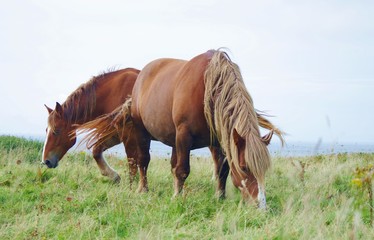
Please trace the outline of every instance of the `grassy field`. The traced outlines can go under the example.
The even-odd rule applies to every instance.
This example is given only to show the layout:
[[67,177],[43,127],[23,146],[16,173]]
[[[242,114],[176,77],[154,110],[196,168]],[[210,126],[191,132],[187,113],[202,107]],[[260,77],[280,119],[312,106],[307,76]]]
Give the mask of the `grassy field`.
[[374,154],[343,154],[309,157],[282,158],[278,157],[273,158],[273,166],[266,176],[268,208],[267,213],[242,203],[240,194],[228,180],[228,191],[226,200],[215,199],[215,183],[212,179],[213,165],[209,158],[191,157],[191,174],[187,180],[184,195],[172,200],[172,177],[170,170],[169,159],[153,157],[149,167],[149,177],[150,191],[146,194],[138,194],[129,188],[126,161],[113,156],[108,156],[108,161],[122,175],[122,183],[113,185],[107,178],[101,176],[95,162],[89,154],[81,153],[67,154],[56,169],[41,168],[39,164],[41,156],[42,143],[8,136],[0,136],[0,239],[374,239],[374,230],[370,223],[370,204],[367,189],[355,183],[355,168],[369,166],[374,163]]

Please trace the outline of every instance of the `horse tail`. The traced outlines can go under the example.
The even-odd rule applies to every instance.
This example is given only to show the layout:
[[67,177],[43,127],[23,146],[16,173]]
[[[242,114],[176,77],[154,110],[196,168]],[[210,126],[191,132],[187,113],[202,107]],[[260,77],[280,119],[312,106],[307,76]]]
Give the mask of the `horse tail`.
[[118,137],[117,129],[111,124],[113,119],[111,114],[106,114],[96,119],[83,124],[78,126],[76,130],[78,135],[86,134],[85,135],[80,142],[80,144],[86,143],[88,149],[97,147],[97,146],[101,145],[109,139],[114,137]]
[[78,126],[76,130],[77,130],[78,135],[82,134],[86,134],[82,140],[81,139],[81,144],[85,142],[88,148],[96,147],[100,145],[113,138],[120,138],[121,141],[124,141],[127,136],[127,131],[124,130],[124,128],[128,128],[132,122],[130,116],[131,98],[128,98],[124,104],[118,107],[110,113],[104,115],[94,120]]
[[[218,50],[214,52],[204,74],[205,91],[204,96],[204,112],[211,134],[211,138],[217,139],[226,157],[231,169],[244,176],[243,167],[248,168],[258,181],[259,185],[264,186],[265,172],[269,169],[271,164],[269,152],[260,135],[259,124],[267,128],[272,128],[273,126],[270,122],[263,117],[258,115],[254,108],[252,99],[246,88],[238,66],[232,62],[226,53]],[[234,137],[237,133],[241,138],[245,140],[245,162],[241,162],[238,155],[238,149]]]

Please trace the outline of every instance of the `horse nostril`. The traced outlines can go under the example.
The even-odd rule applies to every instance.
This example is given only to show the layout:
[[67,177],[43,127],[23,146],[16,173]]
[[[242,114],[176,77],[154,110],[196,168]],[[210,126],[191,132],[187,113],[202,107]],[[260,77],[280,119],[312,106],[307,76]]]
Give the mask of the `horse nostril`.
[[50,167],[51,169],[52,165],[51,162],[48,160],[46,160],[45,163],[49,169]]

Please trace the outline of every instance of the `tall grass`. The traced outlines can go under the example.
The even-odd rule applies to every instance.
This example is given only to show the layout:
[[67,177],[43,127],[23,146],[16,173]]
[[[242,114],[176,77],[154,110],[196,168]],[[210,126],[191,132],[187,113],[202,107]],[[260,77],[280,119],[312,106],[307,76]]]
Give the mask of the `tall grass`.
[[150,191],[145,194],[139,194],[129,187],[126,160],[109,155],[108,160],[112,166],[120,172],[123,181],[119,184],[113,184],[106,178],[100,175],[98,168],[90,156],[84,153],[70,153],[60,163],[57,169],[40,169],[39,158],[24,160],[29,152],[40,151],[39,145],[32,149],[21,144],[14,148],[0,147],[0,239],[374,239],[374,231],[370,224],[367,194],[352,183],[355,169],[374,162],[374,154],[344,154],[309,157],[285,158],[277,157],[273,158],[273,168],[268,172],[266,180],[267,199],[269,208],[267,212],[262,212],[254,207],[243,204],[239,193],[228,180],[227,199],[219,200],[215,198],[216,182],[212,180],[213,166],[210,158],[191,157],[191,173],[187,180],[183,196],[171,200],[173,182],[168,159],[153,156],[149,168],[149,177]]
[[41,159],[41,156],[43,145],[40,141],[27,139],[25,138],[18,137],[12,136],[8,136],[2,135],[4,136],[0,136],[0,151],[3,153],[22,157],[22,160],[29,162],[33,162],[37,159]]

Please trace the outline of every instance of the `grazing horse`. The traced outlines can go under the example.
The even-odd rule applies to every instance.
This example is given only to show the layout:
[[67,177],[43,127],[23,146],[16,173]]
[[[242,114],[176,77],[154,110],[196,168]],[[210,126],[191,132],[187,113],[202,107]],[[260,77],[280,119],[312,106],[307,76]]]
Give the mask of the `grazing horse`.
[[[215,174],[218,179],[217,194],[224,197],[226,181],[230,169],[234,185],[239,188],[245,200],[250,200],[250,196],[258,200],[261,208],[266,208],[265,187],[264,179],[266,170],[270,167],[270,157],[267,147],[274,131],[283,142],[282,133],[254,109],[252,100],[245,87],[238,66],[229,59],[225,52],[211,50],[188,61],[173,59],[158,59],[148,64],[140,73],[133,89],[132,96],[118,112],[125,115],[119,119],[114,112],[100,120],[95,120],[89,128],[93,128],[96,123],[105,122],[106,130],[102,131],[95,127],[97,132],[90,135],[91,139],[114,133],[116,128],[122,138],[131,135],[131,141],[135,144],[137,162],[140,174],[139,192],[148,190],[146,173],[150,159],[149,150],[151,140],[158,140],[172,147],[171,165],[174,178],[174,195],[178,195],[182,191],[184,183],[190,171],[189,158],[190,150],[209,146],[215,162]],[[268,135],[261,138],[258,125],[271,130]],[[112,125],[117,127],[107,127]]]
[[[57,101],[55,109],[51,109],[45,105],[49,114],[48,119],[48,123],[42,157],[42,163],[49,168],[54,168],[58,166],[58,162],[65,154],[76,142],[76,128],[78,124],[82,124],[92,120],[104,114],[109,113],[117,107],[122,105],[131,93],[136,79],[140,70],[129,68],[125,69],[104,73],[91,79],[91,80],[77,88],[74,92],[69,95],[65,102],[61,106]],[[99,144],[95,145],[92,151],[95,159],[102,175],[110,177],[114,181],[119,181],[120,177],[117,172],[112,169],[104,159],[102,152],[111,147],[121,142],[117,135],[114,135]],[[129,163],[130,171],[137,166],[131,158],[134,154],[131,147],[126,147],[126,143],[124,143]]]
[[[131,134],[133,125],[131,119],[131,98],[129,98],[123,105],[116,108],[113,112],[106,114],[84,124],[77,126],[76,130],[77,134],[85,134],[84,138],[80,141],[82,143],[86,142],[87,146],[96,148],[102,144],[102,143],[118,136],[123,143],[125,143],[127,149],[133,147],[132,151],[135,152],[134,145],[130,143],[133,139]],[[209,146],[214,162],[215,168],[214,175],[217,180],[221,179],[218,184],[216,195],[220,198],[225,198],[225,186],[228,173],[228,169],[226,166],[221,172],[222,166],[225,162],[224,157],[219,147]],[[260,127],[267,129],[279,136],[283,144],[282,132],[278,129],[261,114],[256,112]],[[132,168],[130,171],[130,180],[134,179],[137,172],[137,168]],[[176,152],[173,146],[172,157],[175,157]],[[144,190],[141,187],[138,191]],[[152,140],[156,140],[153,137]]]
[[140,73],[132,91],[131,118],[134,125],[131,133],[135,139],[137,160],[140,174],[140,189],[147,190],[147,170],[150,159],[149,148],[151,139],[156,139],[173,148],[171,163],[174,180],[174,197],[182,192],[184,183],[190,172],[190,150],[210,146],[217,148],[218,159],[228,159],[220,165],[219,184],[220,190],[224,192],[224,185],[230,168],[233,184],[241,191],[243,199],[250,200],[250,196],[258,200],[260,208],[266,208],[265,187],[265,173],[271,164],[269,152],[267,146],[274,131],[263,137],[260,136],[259,125],[252,99],[245,86],[238,66],[230,60],[227,54],[222,51],[211,50],[193,58],[189,61],[165,58],[153,61],[145,66]]

